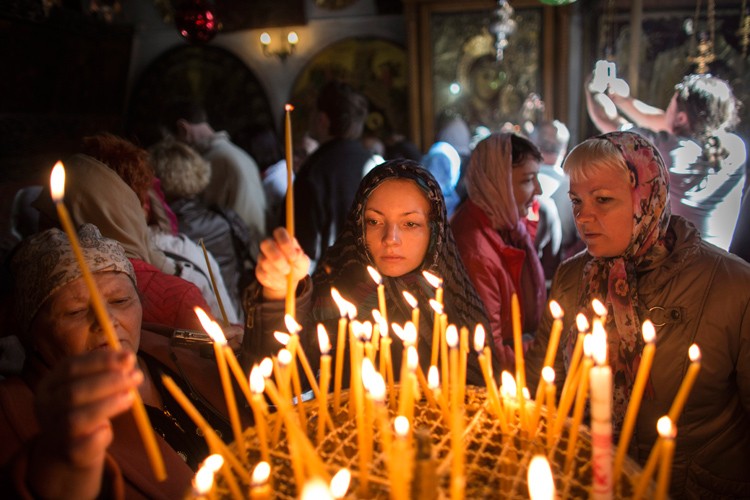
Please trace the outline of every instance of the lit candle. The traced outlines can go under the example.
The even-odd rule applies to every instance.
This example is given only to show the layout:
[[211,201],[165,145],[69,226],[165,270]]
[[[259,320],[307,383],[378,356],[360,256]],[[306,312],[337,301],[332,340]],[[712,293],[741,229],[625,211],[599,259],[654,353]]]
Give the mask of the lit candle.
[[[285,139],[287,178],[286,207],[286,228],[292,241],[295,236],[294,209],[293,174],[293,147],[292,136],[291,111],[295,108],[290,104],[285,104]],[[292,272],[291,268],[287,278],[287,289],[285,307],[285,312],[295,318],[295,284],[292,277]]]
[[204,257],[209,274],[209,276],[214,294],[216,298],[222,315],[222,319],[225,327],[230,326],[221,296],[218,289],[213,272],[212,266],[203,240],[202,238],[198,240],[202,248]]
[[340,499],[346,496],[351,480],[351,472],[346,468],[342,468],[332,477],[330,484],[330,491],[334,499]]
[[606,307],[601,301],[597,299],[592,299],[592,308],[600,321],[605,324],[606,317],[608,312]]
[[573,464],[573,457],[580,425],[582,421],[588,390],[590,370],[593,362],[591,358],[592,348],[592,335],[586,335],[583,342],[584,358],[581,367],[581,377],[577,392],[572,422],[570,426],[570,434],[566,451],[566,455],[564,471],[568,473]]
[[418,330],[419,326],[419,321],[420,313],[417,300],[412,294],[407,291],[401,291],[406,301],[412,309],[412,322]]
[[416,349],[412,344],[405,348],[404,366],[406,366],[405,375],[401,380],[401,392],[399,398],[399,406],[398,413],[407,417],[410,421],[413,420],[414,404],[414,388],[417,382],[415,373],[418,362],[418,357]]
[[378,426],[384,454],[390,468],[391,445],[392,447],[391,433],[389,427],[389,418],[385,403],[385,396],[386,388],[384,379],[379,373],[375,373],[372,380],[368,386],[368,390],[374,402],[375,416]]
[[529,495],[531,500],[554,500],[556,493],[554,481],[549,463],[546,457],[542,455],[535,455],[531,460],[528,468],[527,477],[527,482],[529,490]]
[[343,299],[337,289],[332,286],[331,293],[334,301],[338,307],[340,312],[340,318],[338,324],[336,352],[334,383],[334,412],[337,413],[340,407],[340,397],[342,381],[343,366],[344,350],[346,342],[345,335],[348,321],[350,318],[347,314],[349,310],[348,305],[349,303]]
[[[223,457],[219,453],[214,453],[206,458],[199,467],[199,469],[206,469],[206,471],[212,471],[214,480],[217,472],[221,472],[222,473],[229,488],[233,499],[238,500],[244,498],[241,492],[238,484],[231,472],[223,468],[225,462]],[[209,491],[209,495],[213,495],[213,493]]]
[[560,434],[563,425],[568,415],[575,393],[578,381],[578,366],[583,353],[583,346],[586,333],[589,327],[588,321],[584,315],[579,313],[576,317],[577,328],[579,332],[576,340],[565,380],[563,386],[555,420],[554,433],[555,437]]
[[197,471],[192,481],[193,491],[196,497],[200,499],[214,500],[215,496],[212,491],[216,469],[215,471],[212,466],[208,465],[204,462]]
[[270,456],[268,444],[268,436],[267,423],[265,419],[264,404],[262,397],[265,387],[265,379],[257,366],[254,366],[251,370],[249,378],[252,395],[249,401],[254,416],[256,433],[260,444],[261,454],[261,459],[266,462],[270,462]]
[[361,497],[369,497],[369,470],[372,454],[372,412],[370,408],[372,401],[369,391],[370,385],[376,372],[369,358],[365,357],[361,361],[361,367],[360,369],[362,384],[367,390],[368,394],[368,401],[363,401],[362,408],[357,410],[358,448],[358,455],[360,467],[359,486],[359,492]]
[[228,367],[225,355],[225,348],[227,344],[226,338],[218,325],[214,322],[208,316],[201,308],[196,306],[194,310],[206,332],[212,338],[215,352],[216,362],[220,377],[232,429],[236,441],[240,452],[240,457],[244,462],[247,458],[246,447],[245,442],[242,436],[242,428],[240,420],[234,392],[229,375]]
[[[310,364],[304,351],[300,346],[298,333],[302,328],[291,315],[285,315],[285,323],[291,337],[290,343],[287,347],[290,351],[300,361],[311,388],[316,398],[318,398],[320,394],[320,390]],[[298,378],[298,373],[296,369],[292,372],[297,374]],[[301,401],[300,395],[298,395],[298,401]]]
[[618,484],[623,464],[630,442],[642,399],[646,384],[648,380],[655,351],[655,330],[651,320],[645,320],[642,326],[642,333],[645,345],[644,346],[638,370],[624,419],[615,457],[613,471],[613,483]]
[[542,376],[546,384],[546,397],[547,413],[546,417],[547,421],[547,446],[548,450],[552,449],[554,436],[553,429],[553,424],[555,413],[555,399],[556,395],[555,378],[555,371],[550,367],[545,367],[542,372]]
[[312,478],[303,485],[300,497],[301,500],[333,500],[333,496],[326,482],[319,478]]
[[330,374],[331,360],[330,351],[331,347],[328,335],[323,324],[318,324],[318,339],[321,353],[320,362],[320,392],[318,396],[319,409],[317,442],[322,443],[325,432],[325,423],[328,417],[328,403],[327,398],[328,388],[330,381]]
[[657,422],[657,430],[661,439],[662,439],[660,465],[656,491],[655,500],[666,500],[669,487],[675,443],[676,430],[668,416],[663,416]]
[[373,280],[377,285],[377,289],[378,303],[381,316],[382,316],[386,322],[388,318],[386,310],[385,292],[382,278],[380,274],[376,269],[371,266],[367,266],[367,270],[371,276]]
[[[100,293],[82,251],[69,214],[63,202],[65,182],[65,172],[62,162],[58,161],[52,169],[50,180],[51,197],[55,204],[59,219],[64,231],[67,235],[72,249],[90,295],[91,304],[99,324],[103,331],[111,349],[120,350],[121,346],[114,329]],[[152,470],[157,481],[164,481],[167,476],[163,458],[160,451],[143,402],[137,389],[131,389],[133,403],[132,410],[134,419],[142,439]]]
[[485,338],[486,336],[484,328],[481,324],[477,324],[475,328],[474,343],[474,348],[477,353],[479,362],[483,375],[491,410],[495,415],[500,423],[503,434],[508,434],[508,429],[507,424],[500,400],[496,384],[492,373],[491,362],[491,353],[489,346],[485,346]]
[[519,413],[522,430],[528,431],[525,404],[525,400],[523,396],[523,390],[526,386],[522,336],[522,327],[520,307],[518,296],[514,293],[511,298],[511,307],[515,362],[515,369],[517,388],[517,395],[519,407]]
[[[545,399],[547,395],[547,391],[548,381],[551,380],[554,382],[555,373],[553,368],[549,366],[543,366],[541,374],[541,378],[539,385],[543,390],[537,390],[534,409],[530,423],[529,428],[532,437],[534,437],[538,430],[539,419],[541,414],[541,408],[544,404]],[[547,421],[548,434],[550,434],[549,429],[550,416],[548,414]]]
[[399,415],[394,420],[395,440],[393,444],[393,453],[391,459],[393,464],[394,476],[391,483],[392,487],[391,496],[396,500],[405,500],[409,498],[409,494],[411,481],[412,463],[412,451],[409,445],[409,439],[410,425],[409,421],[406,417]]
[[450,427],[450,412],[445,402],[444,398],[441,397],[440,382],[440,376],[437,367],[433,365],[428,370],[428,386],[432,393],[442,413],[442,417],[445,425]]
[[501,383],[500,392],[504,399],[505,403],[504,407],[505,411],[506,419],[509,423],[515,422],[515,410],[518,406],[515,401],[517,398],[517,387],[515,378],[509,372],[504,370],[501,374]]
[[701,353],[699,348],[696,344],[692,344],[688,352],[691,363],[675,398],[670,408],[668,415],[671,421],[676,424],[679,420],[680,416],[696,378],[700,369],[701,357]]
[[465,479],[463,474],[464,462],[462,438],[463,438],[463,408],[459,399],[460,393],[458,385],[459,370],[458,366],[459,360],[458,346],[459,342],[458,333],[454,325],[450,325],[446,331],[446,342],[450,350],[449,356],[450,374],[451,428],[451,447],[452,451],[451,472],[451,499],[462,499],[465,488]]
[[387,323],[383,322],[382,317],[377,309],[372,309],[372,315],[373,319],[372,328],[372,337],[371,341],[373,346],[373,358],[370,359],[375,363],[375,359],[374,357],[380,349],[380,342],[381,334],[380,336],[381,327],[383,324],[387,325]]
[[431,357],[430,364],[433,365],[437,365],[438,359],[438,350],[441,345],[441,317],[443,313],[443,304],[435,300],[431,299],[429,302],[434,312],[434,316]]
[[563,318],[563,313],[562,309],[556,301],[550,300],[549,307],[554,319],[550,333],[550,334],[544,361],[544,366],[553,366],[554,361],[558,348],[560,336],[563,327],[562,316]]
[[612,406],[612,377],[611,368],[606,364],[607,354],[607,335],[602,324],[597,321],[592,334],[593,343],[592,352],[595,364],[590,370],[591,425],[592,453],[592,498],[599,499],[607,499],[612,498],[613,491],[612,472],[612,426],[611,422]]
[[422,273],[424,277],[432,287],[436,289],[435,299],[441,306],[443,303],[443,280],[439,277],[425,270]]
[[280,393],[286,403],[291,404],[292,400],[291,381],[291,375],[289,366],[293,360],[291,353],[286,349],[280,349],[275,359],[274,368],[276,372],[275,377],[279,386]]
[[272,497],[272,490],[270,482],[270,464],[266,461],[261,461],[254,467],[252,474],[252,479],[250,493],[250,500],[270,500]]
[[467,369],[468,353],[469,350],[468,345],[468,340],[469,330],[465,327],[461,327],[459,331],[459,369],[458,380],[459,400],[462,404],[465,400],[466,373]]

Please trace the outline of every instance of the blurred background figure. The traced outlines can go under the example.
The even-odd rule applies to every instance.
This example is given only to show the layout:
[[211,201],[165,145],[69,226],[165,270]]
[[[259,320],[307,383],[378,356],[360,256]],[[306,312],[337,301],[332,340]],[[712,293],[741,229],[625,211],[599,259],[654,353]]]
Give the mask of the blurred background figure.
[[461,172],[461,159],[455,148],[448,143],[443,141],[434,143],[422,160],[422,163],[426,169],[432,173],[440,186],[444,198],[449,219],[462,200],[459,194],[456,190],[459,180]]

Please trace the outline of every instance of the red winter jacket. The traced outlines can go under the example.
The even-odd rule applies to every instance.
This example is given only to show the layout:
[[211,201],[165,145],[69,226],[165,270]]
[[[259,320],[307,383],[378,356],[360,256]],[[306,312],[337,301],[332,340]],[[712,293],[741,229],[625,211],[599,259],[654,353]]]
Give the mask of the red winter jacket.
[[179,277],[166,274],[154,266],[140,259],[131,258],[130,260],[134,267],[137,281],[137,287],[140,293],[143,310],[142,323],[156,323],[177,328],[198,330],[202,331],[202,327],[193,310],[196,305],[209,312],[210,308],[197,287],[193,284]]

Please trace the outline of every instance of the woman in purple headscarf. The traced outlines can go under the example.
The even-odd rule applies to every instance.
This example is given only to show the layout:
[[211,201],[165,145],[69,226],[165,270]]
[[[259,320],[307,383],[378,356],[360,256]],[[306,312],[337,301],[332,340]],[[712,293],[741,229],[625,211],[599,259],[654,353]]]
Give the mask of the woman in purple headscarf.
[[483,302],[490,321],[495,354],[506,368],[512,369],[514,357],[512,352],[513,340],[511,301],[514,294],[518,296],[521,309],[522,331],[531,335],[536,331],[546,298],[545,280],[541,263],[526,225],[529,210],[534,200],[542,192],[537,178],[542,158],[536,146],[527,139],[513,134],[499,133],[491,135],[478,144],[472,154],[466,176],[468,199],[458,209],[451,220],[451,226],[464,264]]
[[[668,413],[690,363],[687,352],[692,344],[698,345],[702,355],[700,371],[678,422],[670,494],[674,498],[750,498],[750,347],[750,265],[702,240],[696,229],[680,216],[670,216],[668,171],[654,144],[636,133],[614,132],[585,141],[574,149],[565,160],[564,169],[571,179],[570,192],[577,229],[588,250],[562,264],[555,277],[550,294],[565,310],[563,334],[555,364],[556,380],[564,380],[577,333],[574,323],[578,311],[591,317],[591,303],[596,297],[608,308],[605,325],[608,341],[608,358],[613,374],[612,422],[614,438],[618,438],[633,387],[644,345],[641,333],[642,322],[649,318],[656,327],[656,349],[653,364],[637,417],[630,453],[643,463],[656,440],[656,421]],[[536,340],[527,357],[528,379],[533,386],[539,377],[553,318],[546,313],[539,328]]]

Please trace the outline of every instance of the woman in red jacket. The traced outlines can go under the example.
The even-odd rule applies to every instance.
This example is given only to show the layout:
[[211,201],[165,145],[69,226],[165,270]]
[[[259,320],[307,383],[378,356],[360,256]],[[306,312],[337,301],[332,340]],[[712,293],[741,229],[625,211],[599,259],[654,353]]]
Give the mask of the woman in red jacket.
[[513,364],[511,298],[516,293],[520,303],[523,332],[535,333],[546,299],[546,291],[542,267],[526,226],[526,217],[535,197],[542,193],[537,177],[542,156],[534,144],[526,139],[513,134],[497,133],[490,136],[479,143],[472,154],[466,176],[468,199],[459,207],[451,221],[451,227],[465,267],[483,302],[490,321],[495,352],[502,363],[508,368]]

